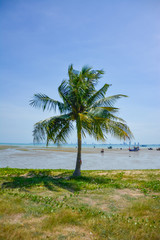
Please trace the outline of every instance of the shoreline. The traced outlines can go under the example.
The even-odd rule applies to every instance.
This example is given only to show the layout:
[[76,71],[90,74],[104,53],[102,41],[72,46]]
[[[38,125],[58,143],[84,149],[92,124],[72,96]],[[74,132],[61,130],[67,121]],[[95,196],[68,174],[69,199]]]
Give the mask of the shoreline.
[[[9,146],[5,145],[0,147],[0,167],[22,168],[41,169],[74,169],[75,167],[77,155],[77,148],[51,147],[46,148],[41,147],[36,148],[29,146],[30,147]],[[104,153],[101,153],[101,148],[82,148],[82,170],[116,170],[145,169],[160,169],[160,152],[155,149],[151,151],[144,148],[137,152],[131,152],[127,149],[110,149],[104,148]]]
[[[0,150],[13,149],[23,151],[31,151],[29,150],[36,151],[42,151],[59,152],[71,152],[76,153],[77,151],[77,147],[73,147],[55,146],[44,147],[40,146],[35,147],[35,146],[26,146],[20,145],[22,146],[14,145],[0,145]],[[104,155],[105,153],[118,152],[124,153],[128,152],[129,154],[129,148],[114,148],[110,149],[107,147],[103,147],[104,151]],[[82,145],[82,153],[101,153],[101,151],[102,147],[83,147]],[[139,150],[140,152],[145,151],[153,152],[157,151],[157,147],[153,148],[152,150],[148,150],[148,147],[143,147]],[[137,152],[133,152],[134,154]]]

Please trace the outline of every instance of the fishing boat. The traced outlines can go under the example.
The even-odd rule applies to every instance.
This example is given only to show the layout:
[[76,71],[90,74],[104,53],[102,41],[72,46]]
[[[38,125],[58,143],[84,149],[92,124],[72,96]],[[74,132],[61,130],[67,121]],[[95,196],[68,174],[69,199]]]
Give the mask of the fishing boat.
[[130,141],[129,146],[129,151],[134,151],[135,152],[140,150],[139,146],[139,142],[137,146],[136,147],[136,142],[133,148],[130,147],[131,146],[131,142]]
[[129,148],[129,151],[139,151],[139,147],[134,147],[133,149]]

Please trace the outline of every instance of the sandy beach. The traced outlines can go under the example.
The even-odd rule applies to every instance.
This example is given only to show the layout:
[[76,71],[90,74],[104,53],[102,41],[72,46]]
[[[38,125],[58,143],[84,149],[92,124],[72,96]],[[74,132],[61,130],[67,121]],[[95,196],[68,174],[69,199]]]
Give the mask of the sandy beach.
[[[77,148],[66,148],[58,147],[40,148],[30,147],[8,146],[2,145],[4,146],[0,146],[0,168],[7,167],[17,168],[48,169],[75,169],[76,156]],[[142,149],[137,152],[129,152],[128,149],[104,149],[103,155],[100,148],[82,148],[82,170],[109,170],[120,169],[124,170],[135,169],[160,169],[160,152],[155,149],[150,151],[147,149]]]

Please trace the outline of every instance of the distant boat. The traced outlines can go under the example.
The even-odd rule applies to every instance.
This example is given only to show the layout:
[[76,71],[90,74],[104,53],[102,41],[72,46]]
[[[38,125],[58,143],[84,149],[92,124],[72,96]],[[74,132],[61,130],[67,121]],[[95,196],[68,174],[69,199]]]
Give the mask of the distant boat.
[[112,149],[112,146],[109,146],[108,149]]
[[129,151],[139,151],[140,150],[139,147],[134,147],[133,149],[129,148]]
[[135,145],[132,149],[130,146],[131,146],[131,142],[130,141],[129,145],[129,151],[139,151],[140,150],[139,146],[139,142],[138,145],[137,147],[135,142]]

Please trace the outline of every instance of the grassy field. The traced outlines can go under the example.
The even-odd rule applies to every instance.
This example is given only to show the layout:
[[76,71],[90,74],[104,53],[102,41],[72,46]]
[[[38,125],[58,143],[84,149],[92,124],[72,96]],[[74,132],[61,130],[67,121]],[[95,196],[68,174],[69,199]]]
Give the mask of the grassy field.
[[65,170],[36,170],[20,169],[2,168],[0,172],[0,239],[6,240],[33,239],[56,239],[60,240],[71,239],[89,239],[128,240],[132,239],[139,240],[160,240],[160,170],[154,170],[108,171],[82,171],[82,176],[76,179],[70,177],[73,171]]

